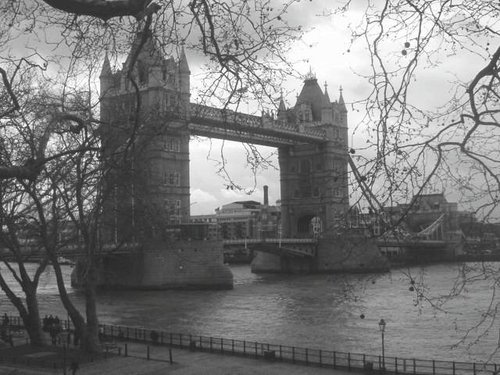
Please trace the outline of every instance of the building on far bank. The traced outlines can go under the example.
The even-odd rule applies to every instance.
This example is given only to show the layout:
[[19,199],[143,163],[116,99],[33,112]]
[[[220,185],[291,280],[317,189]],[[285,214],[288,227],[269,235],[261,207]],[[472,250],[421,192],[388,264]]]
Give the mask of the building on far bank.
[[[400,203],[393,206],[385,207],[378,213],[370,212],[366,213],[352,208],[348,221],[350,228],[362,228],[371,236],[380,237],[380,241],[385,241],[389,243],[400,241],[404,242],[411,239],[416,242],[423,241],[420,246],[419,254],[428,256],[427,252],[436,252],[432,247],[426,248],[430,241],[442,241],[447,244],[449,249],[453,249],[454,255],[462,254],[467,248],[467,235],[462,229],[474,223],[478,224],[473,212],[459,210],[457,202],[448,202],[443,192],[436,194],[422,194],[416,195],[407,203]],[[380,251],[388,257],[400,256],[406,253],[405,246],[397,245],[379,245]]]
[[422,194],[414,196],[409,203],[399,203],[394,206],[383,207],[381,212],[376,214],[371,212],[363,213],[358,210],[352,210],[353,213],[349,216],[348,220],[351,226],[362,226],[367,227],[374,236],[379,236],[388,230],[392,230],[394,225],[398,223],[400,228],[410,233],[418,233],[426,228],[444,215],[443,232],[454,232],[461,231],[462,224],[471,223],[477,223],[477,220],[472,212],[459,210],[457,202],[448,202],[443,193],[436,194]]
[[279,206],[270,206],[268,200],[268,187],[264,185],[264,203],[251,200],[233,202],[222,206],[216,209],[214,214],[208,215],[199,215],[191,216],[191,223],[203,223],[208,225],[211,238],[228,239],[258,239],[271,237],[275,238],[279,237],[281,216]]

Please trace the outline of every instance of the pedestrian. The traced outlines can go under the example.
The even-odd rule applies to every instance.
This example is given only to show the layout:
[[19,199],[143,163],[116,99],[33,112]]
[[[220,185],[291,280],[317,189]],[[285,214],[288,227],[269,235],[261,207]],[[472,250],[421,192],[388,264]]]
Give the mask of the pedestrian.
[[48,315],[50,316],[47,319],[47,325],[49,332],[54,322],[54,317],[52,315]]
[[7,314],[5,312],[4,314],[2,324],[2,325],[7,326],[8,326],[9,322],[9,318]]
[[98,330],[98,337],[100,342],[103,342],[105,338],[104,330],[102,326],[100,326]]
[[72,375],[75,375],[78,369],[79,369],[79,365],[77,361],[75,360],[73,360],[70,365],[70,369],[72,370]]
[[49,319],[48,315],[45,315],[44,319],[43,317],[43,322],[42,326],[43,326],[42,330],[45,332],[48,332]]
[[51,337],[52,346],[57,344],[57,332],[55,328],[54,327],[50,327],[50,329],[49,333]]
[[154,330],[153,329],[150,333],[150,337],[153,343],[154,344],[158,344],[159,336],[158,332]]
[[75,330],[73,337],[73,342],[74,346],[78,346],[79,344],[79,336],[78,331]]

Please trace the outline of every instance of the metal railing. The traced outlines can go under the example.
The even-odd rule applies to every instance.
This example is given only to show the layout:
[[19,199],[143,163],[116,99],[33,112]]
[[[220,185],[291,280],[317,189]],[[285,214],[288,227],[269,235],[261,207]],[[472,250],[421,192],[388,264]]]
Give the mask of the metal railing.
[[[258,359],[273,360],[309,366],[323,367],[336,369],[359,370],[375,373],[410,374],[417,375],[481,375],[486,374],[493,375],[500,374],[500,365],[493,363],[459,362],[455,361],[431,360],[385,356],[307,348],[234,339],[177,333],[133,327],[114,325],[100,324],[101,339],[106,343],[133,342],[142,343],[148,346],[147,356],[149,360],[149,345],[177,348],[250,357]],[[22,327],[22,320],[18,317],[9,317],[10,323],[14,328]],[[63,328],[68,331],[73,329],[68,321],[62,321]],[[127,355],[127,349],[123,352]]]
[[162,345],[193,350],[236,355],[272,360],[276,360],[309,366],[328,367],[336,369],[360,370],[398,374],[433,375],[468,375],[497,374],[500,370],[500,365],[489,363],[477,363],[403,358],[375,355],[324,350],[265,343],[216,337],[211,337],[178,333],[171,333],[132,327],[107,325],[101,324],[105,337],[116,340],[133,341],[156,345]]

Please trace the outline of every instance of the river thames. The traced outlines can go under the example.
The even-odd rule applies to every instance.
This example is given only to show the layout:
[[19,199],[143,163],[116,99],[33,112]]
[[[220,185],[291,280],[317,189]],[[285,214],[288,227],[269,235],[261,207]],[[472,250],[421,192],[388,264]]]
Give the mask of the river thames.
[[[396,269],[384,274],[354,275],[325,274],[319,275],[256,275],[251,273],[249,266],[232,266],[234,277],[234,289],[213,291],[103,291],[98,296],[99,316],[102,323],[117,324],[190,334],[229,338],[348,352],[379,354],[381,350],[381,335],[377,324],[382,317],[387,323],[385,334],[385,352],[387,356],[465,361],[486,361],[497,348],[499,329],[498,322],[491,312],[497,308],[498,299],[495,295],[495,281],[479,276],[483,270],[463,272],[463,266],[456,264],[440,264],[431,266]],[[64,320],[66,315],[58,297],[53,271],[49,269],[42,277],[39,293],[41,314],[56,314]],[[15,313],[3,293],[0,300],[4,311]],[[72,297],[78,306],[83,306],[83,295],[72,290]],[[464,289],[457,280],[469,279]],[[71,270],[69,266],[64,268],[68,282]],[[500,362],[500,356],[494,355],[491,360]],[[472,328],[483,320],[479,329]]]

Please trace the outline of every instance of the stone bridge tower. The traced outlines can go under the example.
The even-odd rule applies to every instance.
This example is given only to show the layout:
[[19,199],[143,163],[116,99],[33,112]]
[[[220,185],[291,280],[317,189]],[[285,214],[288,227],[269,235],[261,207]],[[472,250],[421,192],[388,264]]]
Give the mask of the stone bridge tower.
[[[132,45],[130,53],[121,70],[113,72],[106,56],[100,76],[101,92],[101,137],[106,175],[102,190],[105,201],[101,223],[102,242],[104,246],[97,275],[97,285],[109,288],[157,289],[178,288],[232,288],[232,272],[223,262],[222,242],[205,240],[202,228],[187,225],[190,217],[189,148],[190,71],[183,49],[178,60],[163,57],[152,36],[148,35],[143,39],[139,33]],[[84,261],[78,261],[72,275],[72,285],[79,287],[86,276]],[[133,70],[129,71],[134,59]]]
[[322,128],[326,130],[327,141],[321,144],[304,144],[279,148],[279,159],[281,179],[281,204],[283,237],[311,237],[320,233],[332,231],[340,217],[349,208],[347,170],[348,135],[347,112],[341,92],[338,101],[331,102],[329,96],[326,85],[323,93],[315,76],[311,72],[306,77],[302,89],[294,107],[287,109],[281,100],[277,117],[283,121]]
[[[156,236],[165,224],[188,223],[190,214],[189,185],[189,136],[186,121],[188,115],[190,91],[190,71],[183,49],[178,62],[171,58],[165,59],[159,52],[151,36],[147,37],[137,56],[132,75],[137,85],[136,88],[127,76],[132,57],[140,46],[142,34],[138,34],[132,46],[130,53],[121,70],[112,73],[107,55],[100,74],[101,90],[101,103],[102,137],[105,156],[112,165],[113,172],[107,183],[109,199],[104,211],[105,229],[105,236],[108,242],[135,242],[141,238],[150,238]],[[140,98],[140,110],[137,110],[137,91]]]

